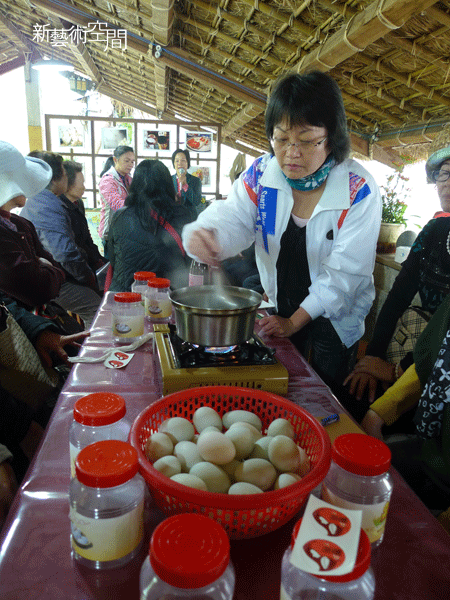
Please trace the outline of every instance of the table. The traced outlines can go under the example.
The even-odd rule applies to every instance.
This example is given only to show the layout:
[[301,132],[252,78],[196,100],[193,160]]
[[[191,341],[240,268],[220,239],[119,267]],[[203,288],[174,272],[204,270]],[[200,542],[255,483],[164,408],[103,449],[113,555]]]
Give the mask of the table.
[[[76,364],[59,398],[41,446],[19,490],[2,533],[0,557],[0,599],[5,600],[68,600],[115,600],[139,598],[138,583],[140,567],[145,557],[151,532],[165,516],[151,505],[146,512],[146,535],[141,553],[133,562],[122,568],[98,573],[73,562],[71,557],[68,490],[69,478],[69,458],[68,435],[75,400],[90,392],[105,390],[115,391],[126,398],[128,419],[132,420],[149,404],[159,397],[153,378],[152,343],[139,348],[130,364],[123,370],[106,369],[102,364]],[[376,600],[443,600],[450,596],[450,537],[393,468],[394,490],[388,516],[384,541],[373,554],[372,561],[376,578]],[[231,555],[236,570],[237,580],[234,600],[278,600],[281,557],[288,545],[296,517],[277,531],[255,539],[232,541]],[[340,404],[288,340],[271,340],[270,344],[276,348],[278,357],[288,369],[290,376],[288,398],[312,411],[317,416],[335,411],[342,415],[341,423],[331,425],[328,430],[332,439],[351,423]],[[109,330],[111,294],[107,294],[94,322],[91,336],[83,345],[81,355],[98,355],[111,345]]]

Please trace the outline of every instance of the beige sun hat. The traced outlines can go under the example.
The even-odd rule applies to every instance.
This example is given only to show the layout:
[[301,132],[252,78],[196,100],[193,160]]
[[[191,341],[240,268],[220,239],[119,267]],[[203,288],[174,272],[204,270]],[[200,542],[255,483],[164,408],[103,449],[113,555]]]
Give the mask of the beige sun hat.
[[425,167],[426,169],[427,179],[429,183],[434,183],[433,172],[438,169],[443,162],[450,159],[450,145],[433,153],[428,159]]
[[53,175],[52,168],[45,162],[39,159],[32,157],[25,157],[12,145],[5,141],[0,141],[0,207],[7,203],[11,199],[22,195],[29,198],[34,196],[46,188]]

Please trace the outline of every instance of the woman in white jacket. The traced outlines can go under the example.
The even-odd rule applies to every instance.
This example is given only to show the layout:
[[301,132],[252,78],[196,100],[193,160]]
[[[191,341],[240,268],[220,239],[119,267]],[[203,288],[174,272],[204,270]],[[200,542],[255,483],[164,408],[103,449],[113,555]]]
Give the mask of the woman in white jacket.
[[341,92],[335,81],[324,73],[316,71],[303,75],[287,75],[277,83],[269,100],[266,112],[266,130],[271,152],[258,159],[235,183],[226,201],[216,201],[183,230],[183,242],[188,253],[199,261],[212,265],[241,251],[255,241],[256,259],[265,294],[276,307],[276,313],[260,320],[262,331],[269,335],[290,338],[327,383],[333,387],[343,381],[353,364],[358,342],[364,331],[364,320],[374,299],[373,270],[381,216],[381,204],[379,190],[372,176],[356,161],[348,159],[350,144]]

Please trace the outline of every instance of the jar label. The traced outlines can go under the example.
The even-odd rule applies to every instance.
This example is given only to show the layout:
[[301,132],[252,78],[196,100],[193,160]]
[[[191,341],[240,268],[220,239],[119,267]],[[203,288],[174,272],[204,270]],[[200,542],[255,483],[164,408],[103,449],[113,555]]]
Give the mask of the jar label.
[[152,319],[166,319],[172,316],[172,304],[166,293],[157,296],[147,297],[145,306],[146,308],[146,315]]
[[75,509],[71,508],[69,516],[71,521],[71,541],[72,547],[77,554],[88,560],[104,562],[116,560],[125,557],[136,549],[143,536],[143,510],[144,504],[142,500],[132,511],[118,517],[94,519],[77,513]]
[[371,543],[378,541],[383,537],[389,504],[389,501],[369,505],[356,503],[345,500],[334,493],[324,485],[322,487],[322,499],[338,507],[362,511],[362,522],[361,527],[366,533]]
[[189,274],[189,286],[200,286],[204,284],[204,276],[203,274],[197,275],[193,274]]
[[113,315],[112,324],[113,336],[118,337],[129,338],[142,336],[144,333],[144,319],[143,315],[133,316],[121,316]]

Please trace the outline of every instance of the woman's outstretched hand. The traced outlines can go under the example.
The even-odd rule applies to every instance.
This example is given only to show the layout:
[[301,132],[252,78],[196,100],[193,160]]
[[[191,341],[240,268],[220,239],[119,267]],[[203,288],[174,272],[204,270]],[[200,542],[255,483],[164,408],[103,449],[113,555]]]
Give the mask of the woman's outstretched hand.
[[197,257],[202,262],[213,266],[217,266],[220,264],[218,259],[221,249],[217,241],[215,231],[202,228],[194,232],[190,238],[187,250],[193,255]]

